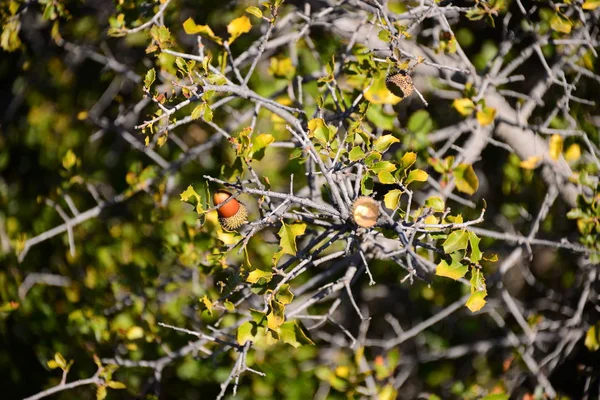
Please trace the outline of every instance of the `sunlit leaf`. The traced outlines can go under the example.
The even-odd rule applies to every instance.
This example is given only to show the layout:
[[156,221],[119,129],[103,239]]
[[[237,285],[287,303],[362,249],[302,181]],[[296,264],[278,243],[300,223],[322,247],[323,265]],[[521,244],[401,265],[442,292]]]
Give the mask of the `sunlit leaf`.
[[265,271],[258,269],[255,270],[250,272],[246,280],[249,283],[256,283],[261,279],[265,279],[265,281],[269,282],[272,278],[273,277],[273,273],[269,271]]
[[393,189],[386,193],[384,197],[384,203],[387,209],[394,210],[398,207],[401,195],[402,195],[402,191],[398,189]]
[[250,14],[255,16],[259,18],[262,18],[263,16],[262,12],[258,7],[254,6],[248,6],[245,11]]
[[567,149],[564,154],[564,156],[567,162],[571,163],[576,161],[580,159],[581,155],[581,147],[577,144],[571,144]]
[[553,30],[566,34],[570,34],[572,27],[572,23],[567,17],[562,14],[557,12],[554,15],[550,21],[550,25]]
[[425,171],[419,169],[415,169],[410,171],[406,180],[403,184],[408,185],[411,183],[416,181],[419,182],[423,182],[427,181],[428,175]]
[[550,157],[554,160],[558,160],[562,152],[563,144],[563,139],[561,135],[555,134],[553,135],[552,135],[549,141],[549,151]]
[[447,277],[454,280],[460,279],[465,276],[468,270],[468,266],[464,265],[459,262],[453,260],[450,266],[444,259],[436,267],[436,276]]
[[456,231],[453,231],[443,243],[444,253],[448,254],[452,253],[458,250],[463,250],[467,248],[469,236],[468,232],[464,230],[460,230]]
[[587,347],[589,351],[594,352],[600,349],[600,330],[597,324],[590,327],[586,334],[584,343],[586,347]]
[[489,125],[494,121],[496,113],[496,109],[491,107],[483,106],[482,109],[477,111],[476,116],[477,121],[478,121],[481,126],[485,126]]
[[230,35],[229,44],[233,43],[239,36],[250,31],[252,27],[250,20],[247,16],[244,15],[235,19],[228,24],[227,30]]
[[353,162],[364,158],[365,154],[361,147],[357,146],[352,148],[348,155],[349,160]]
[[456,188],[461,192],[470,195],[474,194],[478,190],[479,186],[479,181],[477,176],[473,168],[470,164],[461,163],[453,169],[453,175],[455,179]]
[[525,160],[521,161],[519,165],[520,165],[521,168],[529,170],[532,170],[538,167],[541,157],[537,156],[532,156]]
[[472,114],[475,109],[475,105],[471,99],[466,98],[463,98],[459,99],[455,99],[453,102],[453,106],[460,114],[464,116],[468,116]]
[[128,340],[135,340],[144,337],[144,331],[141,327],[137,326],[133,326],[127,330],[126,336]]
[[377,151],[381,153],[383,153],[388,150],[390,146],[394,143],[400,142],[399,141],[399,139],[398,139],[392,135],[384,135],[379,137],[375,140],[373,144],[373,148]]
[[200,34],[209,38],[219,44],[222,44],[222,39],[214,34],[211,28],[207,25],[198,25],[194,22],[192,18],[190,17],[183,23],[183,27],[186,34]]

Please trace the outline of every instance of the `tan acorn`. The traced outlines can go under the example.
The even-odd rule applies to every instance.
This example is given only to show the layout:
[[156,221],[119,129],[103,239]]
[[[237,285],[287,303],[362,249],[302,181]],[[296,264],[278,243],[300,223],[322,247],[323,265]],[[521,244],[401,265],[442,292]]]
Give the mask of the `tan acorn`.
[[[219,222],[224,229],[228,231],[232,231],[236,230],[247,222],[247,218],[248,214],[245,206],[234,198],[229,201],[225,204],[217,209],[219,217]],[[216,206],[228,200],[231,196],[230,192],[221,189],[216,191],[213,196],[213,202]]]
[[398,97],[402,98],[406,98],[413,94],[414,88],[413,80],[409,74],[406,70],[400,70],[389,74],[386,78],[385,84],[388,90]]
[[352,217],[355,223],[359,226],[366,228],[370,228],[376,225],[379,215],[379,203],[375,200],[369,197],[365,196],[361,196],[353,203],[352,212]]

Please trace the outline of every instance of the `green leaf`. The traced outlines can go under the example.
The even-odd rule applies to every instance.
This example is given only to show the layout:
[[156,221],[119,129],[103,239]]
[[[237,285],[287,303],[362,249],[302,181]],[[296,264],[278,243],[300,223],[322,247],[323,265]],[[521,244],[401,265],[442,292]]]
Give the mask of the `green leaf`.
[[251,321],[247,321],[238,327],[237,332],[237,340],[238,344],[243,345],[249,340],[253,340],[257,330],[256,324]]
[[251,271],[246,279],[247,283],[256,283],[261,279],[265,279],[266,282],[268,282],[272,279],[273,275],[273,273],[269,271],[265,271],[258,269],[254,269],[256,270]]
[[144,329],[138,326],[131,326],[127,331],[126,336],[128,340],[136,340],[141,338],[144,337]]
[[308,121],[309,135],[313,136],[319,141],[324,144],[329,143],[334,137],[337,130],[335,127],[326,124],[322,118],[316,118]]
[[479,184],[478,178],[471,164],[462,163],[456,166],[452,172],[455,179],[455,183],[458,190],[463,193],[470,195],[474,194],[478,190]]
[[462,98],[460,99],[455,99],[453,102],[453,106],[460,114],[464,116],[468,116],[472,114],[473,113],[475,109],[475,105],[471,99],[466,98]]
[[428,198],[425,203],[426,206],[431,208],[433,211],[438,212],[443,212],[445,209],[445,202],[441,198],[436,196],[431,196],[433,197]]
[[305,223],[293,224],[289,225],[282,221],[282,226],[277,234],[280,236],[280,251],[274,254],[272,260],[273,266],[276,266],[280,258],[285,254],[296,255],[297,250],[296,241],[296,237],[304,234],[307,225]]
[[357,146],[353,148],[352,148],[350,152],[348,154],[349,160],[353,162],[364,158],[365,154],[361,147]]
[[201,310],[207,310],[208,314],[212,316],[213,314],[213,303],[206,294],[200,299]]
[[384,197],[384,203],[387,209],[394,210],[398,207],[401,195],[402,195],[402,191],[398,189],[394,189],[386,193]]
[[281,339],[284,343],[289,344],[296,348],[302,345],[314,345],[314,343],[298,325],[296,321],[291,321],[283,323],[279,328],[279,331]]
[[204,211],[203,209],[201,196],[195,191],[192,185],[189,185],[185,191],[180,194],[180,200],[186,202],[195,206],[196,212],[200,214]]
[[258,135],[253,136],[251,141],[252,145],[249,157],[255,160],[261,161],[264,156],[266,148],[272,143],[274,142],[274,138],[272,134],[263,133]]
[[406,180],[403,184],[408,185],[411,183],[415,181],[420,182],[424,182],[428,179],[428,174],[424,171],[422,170],[417,169],[410,171]]
[[470,259],[474,262],[478,262],[482,259],[483,255],[479,248],[479,243],[481,239],[473,232],[468,231],[468,233],[471,252]]
[[444,252],[447,254],[449,254],[459,250],[464,250],[467,248],[469,236],[468,232],[465,230],[461,230],[459,231],[455,231],[450,234],[443,244]]
[[373,148],[377,151],[381,153],[383,153],[388,150],[390,146],[394,143],[400,142],[399,141],[399,139],[398,139],[392,135],[384,135],[379,137],[375,140],[373,144]]
[[213,112],[211,108],[210,108],[208,104],[207,103],[204,110],[203,119],[207,122],[212,122],[213,118]]
[[388,161],[381,161],[376,163],[370,168],[374,173],[387,172],[392,172],[396,170],[398,168],[392,162]]
[[254,6],[249,6],[251,7],[247,7],[245,11],[250,14],[255,16],[259,18],[261,18],[263,17],[263,13],[262,12],[259,8]]
[[454,280],[460,279],[465,276],[468,271],[468,266],[462,264],[454,260],[452,262],[449,266],[446,261],[442,260],[436,267],[436,276],[447,277]]
[[155,80],[156,74],[156,73],[154,68],[153,68],[146,72],[144,82],[144,86],[148,91]]
[[425,135],[429,133],[433,128],[433,121],[428,111],[424,110],[418,110],[410,116],[407,124],[407,128],[411,131],[417,135]]
[[396,178],[389,172],[387,171],[382,171],[378,173],[378,175],[379,181],[383,184],[393,184],[397,182]]
[[290,285],[288,284],[283,284],[278,293],[275,296],[276,299],[284,305],[290,304],[293,300],[294,296],[290,289]]
[[194,108],[191,114],[192,121],[193,120],[195,120],[199,118],[204,112],[206,105],[206,103],[201,103]]
[[391,40],[391,36],[389,31],[387,30],[380,30],[378,34],[378,38],[383,41],[387,43],[389,43]]
[[229,44],[233,43],[238,37],[245,33],[247,33],[251,30],[252,26],[250,19],[244,15],[235,19],[228,24],[227,30],[230,35]]

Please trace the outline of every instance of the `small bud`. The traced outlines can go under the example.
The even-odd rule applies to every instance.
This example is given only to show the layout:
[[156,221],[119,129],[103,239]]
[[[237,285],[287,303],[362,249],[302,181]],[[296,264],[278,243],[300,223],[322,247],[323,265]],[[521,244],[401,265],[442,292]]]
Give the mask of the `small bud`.
[[411,77],[406,70],[401,70],[389,74],[386,78],[385,84],[389,91],[395,95],[401,98],[406,98],[413,94],[414,89],[414,85]]
[[[219,217],[219,222],[224,229],[230,231],[236,230],[247,222],[247,218],[248,214],[245,206],[234,198],[219,208],[217,210]],[[226,201],[232,196],[230,192],[223,190],[217,190],[213,196],[213,201],[216,206]]]
[[354,202],[352,210],[352,217],[355,223],[360,226],[365,228],[369,228],[375,226],[377,222],[379,215],[379,203],[375,200],[369,197],[361,196]]

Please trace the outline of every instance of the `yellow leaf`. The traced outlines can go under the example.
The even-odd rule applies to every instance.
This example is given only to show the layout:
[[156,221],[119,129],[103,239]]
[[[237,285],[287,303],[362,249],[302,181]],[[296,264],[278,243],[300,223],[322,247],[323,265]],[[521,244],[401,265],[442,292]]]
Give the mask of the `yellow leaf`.
[[127,339],[132,340],[140,339],[144,336],[144,332],[142,328],[138,326],[134,326],[130,328],[129,328],[126,335]]
[[262,18],[263,16],[262,12],[259,8],[254,6],[249,6],[251,7],[247,7],[245,11],[248,13],[253,15],[259,18]]
[[567,34],[571,33],[572,23],[569,19],[562,15],[558,13],[556,13],[552,18],[550,21],[551,28],[556,31]]
[[569,163],[577,161],[581,156],[581,149],[579,145],[577,144],[572,144],[565,152],[564,157],[565,155],[565,158]]
[[184,31],[188,34],[200,34],[205,36],[213,40],[219,44],[222,44],[222,39],[214,34],[211,28],[207,25],[197,25],[190,16],[183,24]]
[[477,111],[476,116],[477,121],[478,121],[481,126],[486,126],[490,124],[494,121],[496,113],[496,109],[491,107],[484,106],[483,105],[482,110]]
[[63,167],[68,170],[72,168],[76,163],[77,162],[77,158],[73,151],[70,148],[65,155],[62,160]]
[[600,7],[600,0],[587,0],[583,3],[582,8],[585,10],[594,10],[599,7]]
[[292,62],[291,58],[287,57],[281,58],[275,57],[271,57],[270,62],[269,73],[278,78],[284,78],[289,79],[293,77],[295,73],[295,67]]
[[540,159],[541,161],[541,157],[537,156],[532,156],[525,160],[521,161],[520,166],[521,168],[531,170],[536,169],[539,164]]
[[467,309],[468,307],[471,312],[475,312],[480,310],[486,303],[485,297],[487,296],[487,291],[476,291],[472,293],[471,294],[466,303]]
[[[374,104],[389,104],[394,105],[400,102],[402,98],[396,96],[390,92],[387,88],[385,84],[385,76],[380,76],[374,80],[369,88],[365,91],[364,96],[367,100]],[[370,83],[367,80],[365,83],[366,84]]]
[[459,99],[455,99],[453,102],[453,106],[460,114],[464,116],[468,116],[472,114],[475,109],[475,105],[471,99],[466,98],[463,98]]
[[77,115],[77,119],[81,121],[87,119],[88,115],[88,111],[80,111]]
[[563,143],[563,137],[557,134],[555,134],[551,136],[549,144],[549,151],[550,157],[554,160],[558,160],[562,151]]
[[249,18],[245,15],[235,19],[228,24],[227,30],[230,35],[229,44],[233,43],[239,36],[250,31],[252,27],[252,25]]
[[398,189],[393,189],[388,192],[384,197],[384,203],[386,207],[387,208],[391,210],[395,210],[398,206],[400,198],[402,191]]
[[417,169],[410,171],[407,178],[405,182],[405,186],[415,181],[419,182],[423,182],[427,180],[428,176],[428,175],[425,171]]

